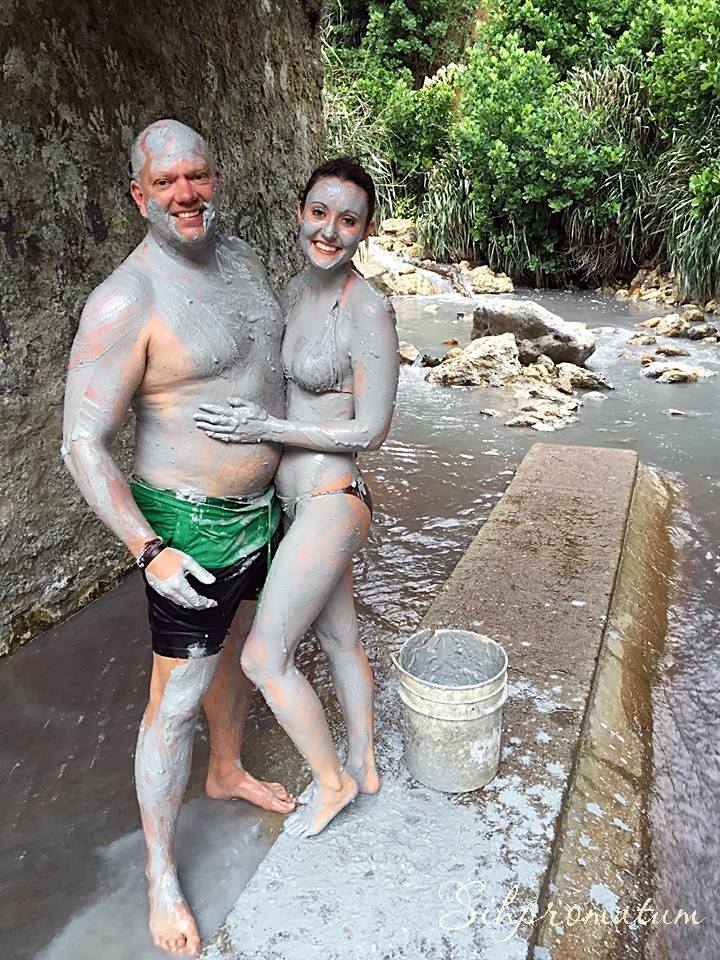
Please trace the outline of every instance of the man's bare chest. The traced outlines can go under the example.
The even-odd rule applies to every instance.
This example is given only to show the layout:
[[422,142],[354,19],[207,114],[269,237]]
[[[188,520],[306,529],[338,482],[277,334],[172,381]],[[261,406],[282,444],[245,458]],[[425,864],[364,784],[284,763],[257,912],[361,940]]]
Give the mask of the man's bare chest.
[[271,365],[278,361],[282,334],[282,314],[270,288],[251,279],[221,287],[216,284],[207,286],[170,282],[164,284],[154,303],[148,354],[147,379],[159,381],[214,378],[232,372],[232,368],[270,361]]

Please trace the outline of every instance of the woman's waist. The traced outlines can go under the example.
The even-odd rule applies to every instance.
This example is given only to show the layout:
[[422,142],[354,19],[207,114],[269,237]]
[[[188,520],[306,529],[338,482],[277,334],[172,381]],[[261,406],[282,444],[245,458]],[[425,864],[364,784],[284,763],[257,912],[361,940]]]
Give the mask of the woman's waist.
[[314,493],[339,490],[348,485],[360,474],[355,455],[348,453],[337,454],[317,453],[306,450],[291,450],[286,448],[275,476],[274,482],[279,496],[286,498],[292,498]]

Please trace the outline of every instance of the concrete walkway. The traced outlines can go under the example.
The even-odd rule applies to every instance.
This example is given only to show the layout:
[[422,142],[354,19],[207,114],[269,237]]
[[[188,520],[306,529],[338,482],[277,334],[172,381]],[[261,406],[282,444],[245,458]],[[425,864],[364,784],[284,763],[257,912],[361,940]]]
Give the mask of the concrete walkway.
[[[637,457],[633,452],[538,444],[529,452],[504,496],[429,609],[422,626],[437,625],[479,630],[504,644],[510,664],[500,775],[482,791],[453,797],[431,791],[409,777],[403,765],[399,710],[387,643],[374,645],[378,692],[378,739],[383,788],[378,797],[361,797],[318,838],[302,841],[281,834],[203,955],[214,960],[363,960],[369,957],[446,960],[524,960],[538,939],[534,921],[553,892],[548,880],[558,837],[560,814],[574,780],[574,768],[622,551],[637,472]],[[595,910],[615,905],[602,884],[590,888]],[[532,951],[539,960],[550,958],[550,949],[543,944]],[[567,956],[559,945],[551,960]],[[614,827],[621,843],[624,824]]]

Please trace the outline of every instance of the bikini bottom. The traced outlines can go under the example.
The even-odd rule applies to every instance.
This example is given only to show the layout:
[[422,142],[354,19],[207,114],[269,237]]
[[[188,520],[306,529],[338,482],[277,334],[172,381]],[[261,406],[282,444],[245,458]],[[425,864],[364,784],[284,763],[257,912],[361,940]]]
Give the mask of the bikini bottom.
[[282,497],[278,493],[277,497],[290,524],[294,519],[298,503],[318,497],[342,494],[353,496],[360,500],[367,506],[372,517],[373,510],[372,497],[362,475],[358,473],[355,480],[350,484],[340,489],[307,494],[297,497]]

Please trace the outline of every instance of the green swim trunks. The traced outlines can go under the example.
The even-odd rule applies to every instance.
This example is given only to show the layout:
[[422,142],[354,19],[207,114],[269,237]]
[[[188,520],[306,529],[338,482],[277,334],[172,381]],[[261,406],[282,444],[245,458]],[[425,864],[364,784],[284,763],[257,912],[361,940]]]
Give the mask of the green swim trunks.
[[159,489],[138,478],[133,478],[130,484],[132,494],[139,508],[157,534],[173,547],[186,553],[202,566],[210,570],[227,567],[269,545],[280,524],[281,510],[272,484],[262,493],[252,497],[212,497]]

